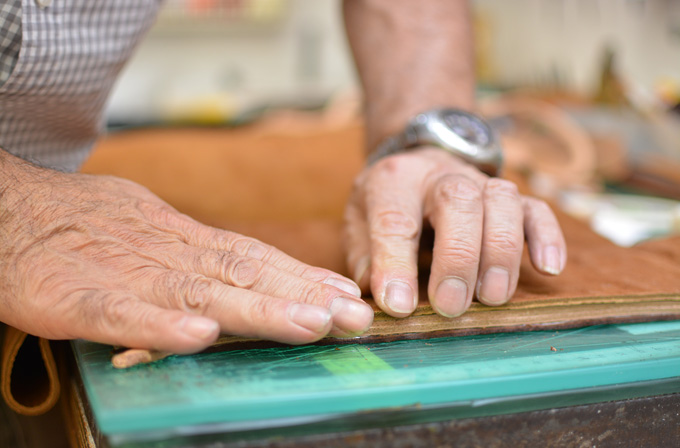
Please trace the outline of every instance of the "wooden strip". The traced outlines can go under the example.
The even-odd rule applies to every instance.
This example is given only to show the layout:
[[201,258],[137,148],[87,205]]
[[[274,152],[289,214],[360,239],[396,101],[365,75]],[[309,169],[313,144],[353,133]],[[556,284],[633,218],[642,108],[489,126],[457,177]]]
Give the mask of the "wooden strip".
[[[410,317],[403,319],[394,318],[381,311],[377,313],[372,327],[360,337],[343,339],[328,337],[318,341],[316,345],[387,342],[391,341],[508,332],[565,329],[601,324],[646,322],[664,320],[680,320],[680,298],[674,295],[667,297],[624,297],[576,299],[572,302],[564,300],[533,303],[529,306],[511,304],[496,308],[475,304],[466,314],[454,319],[446,318],[437,314],[428,306],[422,306]],[[229,350],[256,349],[285,346],[285,344],[251,338],[223,335],[205,353]],[[135,349],[129,349],[113,355],[112,362],[115,367],[124,368],[165,358],[169,353]]]

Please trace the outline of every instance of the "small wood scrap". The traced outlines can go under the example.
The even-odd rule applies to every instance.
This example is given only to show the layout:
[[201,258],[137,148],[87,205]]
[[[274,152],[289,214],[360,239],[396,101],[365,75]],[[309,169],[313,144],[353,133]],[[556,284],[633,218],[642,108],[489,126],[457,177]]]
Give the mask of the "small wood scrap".
[[140,364],[144,364],[163,359],[171,355],[171,353],[151,350],[135,349],[128,349],[114,354],[112,358],[112,363],[115,368],[124,369]]

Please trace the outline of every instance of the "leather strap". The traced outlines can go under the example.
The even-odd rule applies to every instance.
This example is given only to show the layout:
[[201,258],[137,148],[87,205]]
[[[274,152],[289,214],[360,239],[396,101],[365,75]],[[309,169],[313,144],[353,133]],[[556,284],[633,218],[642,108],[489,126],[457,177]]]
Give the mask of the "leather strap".
[[0,391],[8,406],[17,413],[30,416],[40,415],[50,410],[57,403],[60,393],[60,384],[55,360],[48,340],[31,336],[12,327],[6,327],[0,360]]

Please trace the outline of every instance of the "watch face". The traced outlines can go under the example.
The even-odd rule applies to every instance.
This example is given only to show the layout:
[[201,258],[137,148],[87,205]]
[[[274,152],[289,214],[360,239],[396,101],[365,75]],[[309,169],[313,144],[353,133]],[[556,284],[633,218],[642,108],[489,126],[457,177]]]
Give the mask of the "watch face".
[[444,111],[441,116],[445,124],[456,134],[471,144],[483,147],[488,146],[492,141],[492,135],[490,130],[487,125],[478,118],[471,115],[455,111]]

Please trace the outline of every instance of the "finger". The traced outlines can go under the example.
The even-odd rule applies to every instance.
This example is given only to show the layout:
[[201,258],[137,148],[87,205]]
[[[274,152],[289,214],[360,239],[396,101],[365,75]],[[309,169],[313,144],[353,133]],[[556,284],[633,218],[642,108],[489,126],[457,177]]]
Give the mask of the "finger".
[[370,234],[368,224],[363,213],[357,205],[350,203],[346,208],[344,220],[344,246],[347,253],[347,262],[349,270],[353,275],[354,281],[358,284],[362,291],[368,291],[370,286],[371,271],[370,266],[371,257],[370,254]]
[[256,239],[243,236],[239,234],[203,225],[193,220],[189,221],[183,220],[181,224],[182,230],[185,235],[185,242],[190,246],[224,252],[231,252],[267,263],[298,276],[311,281],[319,282],[331,285],[357,297],[361,297],[361,290],[352,280],[326,269],[311,266],[296,259],[275,248]]
[[482,237],[483,216],[482,193],[477,183],[464,176],[456,175],[444,175],[434,181],[428,190],[427,200],[427,214],[435,231],[432,268],[428,288],[429,299],[434,309],[443,316],[452,317],[462,314],[470,305],[478,271]]
[[490,305],[500,305],[508,301],[515,291],[518,279],[524,240],[522,203],[516,185],[511,182],[501,179],[493,178],[486,183],[484,191],[484,219],[481,257],[477,287],[477,298],[483,303]]
[[182,242],[190,246],[237,253],[246,256],[260,260],[309,280],[327,283],[345,291],[349,294],[360,297],[362,292],[355,283],[347,278],[328,270],[307,265],[275,248],[252,238],[248,238],[238,234],[204,225],[185,215],[178,212],[165,203],[144,204],[141,209],[147,218],[154,224],[155,228],[168,237],[168,243],[173,246]]
[[558,221],[548,204],[541,200],[529,197],[522,197],[524,216],[524,230],[532,263],[539,272],[551,275],[558,275],[565,267],[567,259],[567,252],[566,243]]
[[331,311],[324,307],[269,296],[245,289],[229,286],[217,280],[202,275],[169,270],[156,269],[152,281],[142,282],[134,287],[142,289],[141,293],[150,301],[169,308],[181,309],[216,320],[224,333],[246,337],[252,337],[294,344],[314,342],[329,333],[333,325]]
[[396,317],[406,317],[414,311],[418,300],[417,275],[417,254],[422,222],[421,188],[413,183],[419,177],[410,173],[412,166],[409,158],[395,156],[381,160],[375,165],[376,173],[366,188],[365,197],[365,206],[370,237],[371,257],[371,289],[377,304],[387,313]]
[[[359,335],[369,328],[373,320],[373,309],[359,298],[351,296],[343,290],[331,285],[308,280],[259,260],[234,253],[187,247],[185,256],[181,257],[184,266],[179,266],[180,271],[197,273],[219,280],[224,284],[283,299],[325,307],[332,311],[334,328],[332,334],[338,337]],[[165,275],[160,277],[159,289],[167,289],[166,281],[171,281],[170,286],[175,287],[189,277],[177,278]]]
[[219,326],[215,320],[177,310],[168,310],[140,300],[133,295],[114,292],[95,291],[84,295],[77,308],[80,315],[78,319],[74,319],[74,333],[80,337],[107,344],[172,352],[181,354],[197,352],[207,347],[219,336]]

